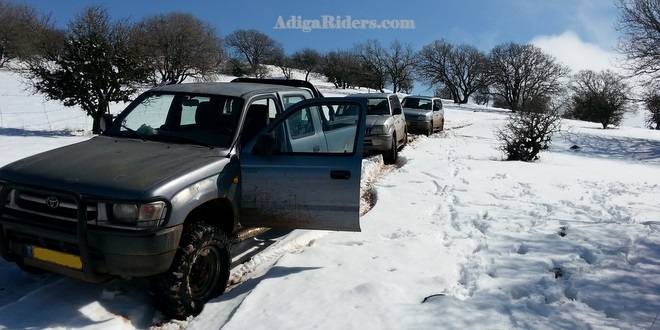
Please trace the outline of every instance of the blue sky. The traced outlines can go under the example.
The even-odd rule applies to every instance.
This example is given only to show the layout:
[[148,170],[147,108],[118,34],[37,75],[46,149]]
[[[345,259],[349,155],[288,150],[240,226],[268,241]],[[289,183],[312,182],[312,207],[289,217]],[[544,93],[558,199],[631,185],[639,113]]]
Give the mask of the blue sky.
[[[288,53],[310,46],[322,52],[339,49],[348,49],[357,43],[375,38],[385,45],[396,39],[418,49],[435,40],[443,39],[456,44],[471,44],[486,52],[496,45],[507,42],[534,43],[574,70],[607,68],[612,62],[617,36],[614,26],[618,13],[614,0],[463,0],[423,1],[419,0],[393,1],[321,0],[311,1],[289,0],[247,0],[243,1],[207,0],[117,0],[109,1],[87,0],[26,0],[25,3],[32,5],[44,13],[51,13],[59,27],[63,27],[87,6],[100,4],[106,7],[113,18],[129,18],[137,20],[150,15],[175,11],[188,12],[216,27],[222,37],[238,29],[256,29],[267,34],[282,44]],[[323,16],[346,18],[350,16],[352,20],[414,20],[415,29],[346,29],[314,30],[309,32],[293,29],[274,29],[280,16],[285,22],[293,16],[311,20],[322,20]]]

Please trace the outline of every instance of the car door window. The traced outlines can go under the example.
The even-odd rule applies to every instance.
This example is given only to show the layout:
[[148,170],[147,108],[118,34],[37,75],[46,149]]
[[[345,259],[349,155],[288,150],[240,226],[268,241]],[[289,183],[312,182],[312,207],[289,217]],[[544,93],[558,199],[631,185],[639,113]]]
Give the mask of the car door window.
[[263,105],[267,107],[268,109],[268,115],[269,119],[273,119],[277,116],[280,111],[277,106],[277,102],[274,98],[270,97],[266,98],[265,98],[254,101],[252,104],[257,105]]
[[272,129],[271,137],[275,138],[277,147],[276,152],[280,154],[295,153],[338,153],[343,154],[355,152],[355,142],[359,112],[359,107],[354,105],[354,114],[341,116],[329,116],[337,108],[345,109],[346,105],[324,105],[322,106],[311,106],[302,108],[287,115],[286,119]]
[[393,110],[393,115],[401,115],[402,113],[401,104],[397,96],[392,95],[392,96],[389,97],[390,103]]
[[308,136],[313,135],[315,132],[311,113],[309,108],[307,108],[302,111],[298,111],[287,119],[286,122],[290,130],[290,135],[292,139],[299,139]]
[[442,105],[441,101],[437,100],[434,100],[433,103],[433,107],[434,111],[438,111],[442,109]]
[[299,102],[306,99],[305,98],[305,97],[301,95],[285,95],[283,96],[282,97],[282,101],[285,109],[289,108],[290,106]]

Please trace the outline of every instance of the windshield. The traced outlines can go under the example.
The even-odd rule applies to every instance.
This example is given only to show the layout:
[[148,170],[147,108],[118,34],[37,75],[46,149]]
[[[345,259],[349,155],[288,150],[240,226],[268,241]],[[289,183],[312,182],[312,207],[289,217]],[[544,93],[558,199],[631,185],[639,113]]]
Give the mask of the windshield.
[[369,98],[368,101],[368,106],[367,115],[391,115],[388,103],[388,100],[385,98]]
[[431,110],[432,108],[432,100],[426,99],[410,98],[406,98],[403,103],[403,108],[421,109],[426,110]]
[[141,96],[119,115],[105,134],[109,136],[137,138],[166,142],[196,144],[214,147],[227,148],[231,145],[243,105],[243,99],[222,96],[208,95],[184,94],[148,93]]

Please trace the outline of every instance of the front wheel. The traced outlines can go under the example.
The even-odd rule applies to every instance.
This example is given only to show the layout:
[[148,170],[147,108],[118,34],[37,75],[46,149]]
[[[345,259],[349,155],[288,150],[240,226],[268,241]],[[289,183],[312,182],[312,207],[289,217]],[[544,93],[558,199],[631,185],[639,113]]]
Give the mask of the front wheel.
[[401,148],[405,147],[408,143],[408,136],[407,125],[404,129],[404,136],[402,146]]
[[185,319],[188,315],[198,315],[206,302],[224,292],[229,278],[230,259],[229,242],[224,232],[204,222],[196,222],[185,225],[180,244],[170,268],[167,272],[156,276],[151,279],[151,289],[156,307],[164,314],[172,318]]
[[398,153],[396,135],[393,135],[391,148],[383,153],[383,158],[384,164],[388,165],[395,164],[397,159]]

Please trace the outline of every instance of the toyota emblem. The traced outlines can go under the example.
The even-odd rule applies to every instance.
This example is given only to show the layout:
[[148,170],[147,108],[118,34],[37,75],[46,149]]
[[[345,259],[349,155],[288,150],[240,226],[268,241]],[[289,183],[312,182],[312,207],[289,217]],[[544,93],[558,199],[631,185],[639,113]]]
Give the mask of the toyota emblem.
[[60,204],[60,202],[58,198],[54,196],[51,196],[46,199],[46,205],[50,208],[54,209],[58,207]]

